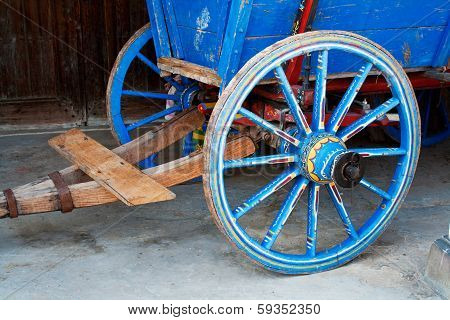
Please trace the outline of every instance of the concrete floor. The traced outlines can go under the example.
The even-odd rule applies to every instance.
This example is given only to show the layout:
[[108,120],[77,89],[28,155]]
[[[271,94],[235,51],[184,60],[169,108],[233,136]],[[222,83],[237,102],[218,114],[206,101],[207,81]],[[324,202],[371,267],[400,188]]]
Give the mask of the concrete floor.
[[[0,221],[0,299],[440,299],[439,295],[424,279],[423,274],[429,249],[433,241],[447,232],[450,219],[450,140],[438,146],[423,150],[415,182],[405,204],[389,228],[377,242],[353,262],[333,271],[307,276],[284,276],[264,271],[245,259],[230,246],[211,220],[205,203],[201,184],[184,185],[173,188],[178,198],[171,202],[148,205],[132,209],[118,203],[106,206],[84,209],[71,214],[53,213]],[[68,164],[46,145],[52,134],[0,137],[0,189],[24,184]],[[230,198],[234,199],[250,193],[256,185],[266,183],[265,176],[256,176],[250,179],[238,176],[228,180],[235,183]],[[263,230],[284,197],[279,196],[263,204],[263,219],[248,219],[249,228]],[[367,212],[375,203],[371,196],[356,192],[351,195],[351,208]],[[336,224],[319,222],[320,235],[333,239],[342,231]],[[376,161],[370,168],[368,177],[382,186],[380,175],[387,165],[385,161]],[[321,212],[322,222],[332,221],[336,214],[326,198]],[[113,140],[107,131],[88,133],[108,146],[113,146]],[[304,214],[297,214],[294,222],[304,226]],[[297,228],[286,229],[286,235],[298,236]],[[363,213],[354,219],[363,219]],[[298,212],[305,209],[301,204]],[[286,244],[286,238],[280,242]]]

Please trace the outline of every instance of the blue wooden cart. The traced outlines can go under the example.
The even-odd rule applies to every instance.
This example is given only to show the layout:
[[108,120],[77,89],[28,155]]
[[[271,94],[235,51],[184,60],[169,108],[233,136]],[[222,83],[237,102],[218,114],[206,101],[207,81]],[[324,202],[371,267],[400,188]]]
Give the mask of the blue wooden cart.
[[[322,271],[337,267],[353,259],[378,238],[397,212],[412,182],[419,154],[421,135],[419,111],[414,89],[442,89],[448,85],[449,33],[449,0],[412,1],[408,0],[377,1],[337,0],[147,0],[150,23],[137,32],[122,50],[111,74],[107,98],[108,111],[113,130],[120,144],[130,142],[134,131],[198,104],[208,117],[204,154],[205,164],[203,180],[206,198],[213,217],[228,239],[254,261],[269,269],[279,272],[296,274]],[[284,171],[238,205],[232,205],[227,195],[230,185],[225,182],[224,173],[231,169],[284,163]],[[303,192],[307,192],[306,224],[304,250],[297,252],[277,247],[276,242]],[[326,189],[347,234],[343,239],[326,246],[319,246],[319,195],[321,189]],[[265,142],[274,148],[271,155],[255,155],[239,160],[224,160],[226,140],[235,133],[250,133],[255,140]],[[243,223],[244,216],[258,219],[258,204],[289,184],[288,192],[278,212],[263,235],[256,235],[246,229]],[[355,225],[342,197],[343,190],[363,187],[378,197],[377,205],[361,225]],[[136,63],[147,67],[168,83],[163,91],[138,90],[127,84],[127,75]],[[376,126],[390,127],[396,136],[397,144],[388,143],[383,147],[356,147],[348,141],[360,132]],[[380,172],[380,176],[391,175],[390,183],[382,188],[365,176],[366,162],[371,157],[395,158],[397,164],[393,172]],[[151,101],[159,101],[164,110],[141,119],[128,119],[123,112],[125,101],[131,97]],[[192,133],[185,138],[184,154],[193,152]],[[444,121],[440,134],[444,137],[450,133],[448,122]],[[142,166],[153,166],[156,158],[153,154]],[[448,119],[445,102],[441,111],[444,119]],[[156,56],[152,58],[148,52],[154,49]]]

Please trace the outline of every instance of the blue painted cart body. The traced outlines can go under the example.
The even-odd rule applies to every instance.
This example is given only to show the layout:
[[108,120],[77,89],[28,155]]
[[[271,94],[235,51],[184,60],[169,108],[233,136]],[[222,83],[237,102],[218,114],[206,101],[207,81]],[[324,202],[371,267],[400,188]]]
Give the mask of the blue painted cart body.
[[[295,33],[303,13],[304,1],[277,0],[147,0],[151,23],[158,57],[171,57],[187,61],[214,70],[226,85],[249,59],[270,45]],[[446,66],[449,50],[449,18],[450,2],[446,0],[413,1],[409,0],[395,0],[387,2],[375,0],[360,1],[354,0],[314,0],[314,9],[309,23],[312,30],[338,30],[351,31],[362,35],[378,43],[390,51],[405,69]],[[356,72],[358,62],[344,54],[330,53],[330,73]]]

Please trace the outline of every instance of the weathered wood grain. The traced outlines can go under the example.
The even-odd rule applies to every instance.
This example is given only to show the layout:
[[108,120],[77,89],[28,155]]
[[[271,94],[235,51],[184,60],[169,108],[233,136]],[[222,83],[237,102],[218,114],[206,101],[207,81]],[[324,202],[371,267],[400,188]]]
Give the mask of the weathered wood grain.
[[[41,179],[27,185],[13,189],[16,196],[20,215],[25,215],[56,211],[61,210],[57,196],[57,192],[52,182],[46,179]],[[143,172],[162,185],[166,187],[170,187],[185,182],[202,175],[203,171],[204,161],[202,152],[197,152],[191,155],[160,166],[144,170]],[[74,208],[80,208],[106,204],[118,201],[116,197],[105,189],[95,181],[90,181],[69,186],[74,202]],[[255,152],[255,146],[252,140],[248,137],[240,137],[228,142],[225,155],[225,159],[236,159],[248,156]],[[0,218],[4,218],[8,215],[8,211],[6,207],[6,201],[2,193],[0,196]]]
[[219,87],[222,81],[216,72],[212,69],[205,67],[192,63],[174,58],[169,58],[163,57],[158,59],[158,66],[161,70],[175,74],[178,74],[201,82]]
[[49,140],[49,145],[55,149],[60,154],[73,163],[98,183],[113,194],[120,200],[129,206],[134,206],[154,202],[172,200],[176,195],[143,173],[135,167],[113,152],[109,150],[96,141],[86,135],[78,129],[72,129],[63,134]]
[[[44,0],[34,1],[12,0],[4,1],[0,7],[0,58],[0,74],[8,76],[0,77],[0,125],[19,126],[26,125],[31,128],[47,128],[51,125],[91,123],[95,121],[102,124],[106,123],[106,114],[104,105],[105,91],[109,73],[120,49],[136,30],[148,23],[149,17],[143,0],[103,0],[91,1],[69,0]],[[129,74],[127,81],[135,86],[151,90],[160,88],[160,80],[158,76],[144,72],[134,72]],[[41,99],[54,100],[54,104],[41,104]],[[148,110],[141,108],[140,119],[148,114]],[[149,51],[154,52],[150,45]]]
[[[179,114],[169,121],[149,132],[128,143],[116,148],[112,151],[128,162],[135,164],[151,155],[160,151],[184,137],[190,132],[200,127],[204,123],[205,119],[204,115],[194,106],[187,110]],[[75,166],[72,166],[60,171],[60,172],[67,184],[73,184],[81,182],[85,182],[91,180],[84,173]]]

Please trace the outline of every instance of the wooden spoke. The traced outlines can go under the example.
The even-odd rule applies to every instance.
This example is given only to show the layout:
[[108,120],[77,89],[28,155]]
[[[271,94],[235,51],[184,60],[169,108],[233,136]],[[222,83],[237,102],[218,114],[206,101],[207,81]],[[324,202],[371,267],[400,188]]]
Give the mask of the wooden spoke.
[[137,55],[137,56],[139,59],[141,61],[146,65],[153,71],[157,74],[160,75],[161,71],[158,67],[145,56],[141,53],[139,52]]
[[148,117],[131,124],[126,127],[128,131],[131,131],[137,128],[157,120],[162,118],[175,112],[179,112],[183,109],[179,106],[175,106],[170,108],[154,114]]
[[376,186],[364,179],[360,181],[361,186],[362,186],[368,190],[373,192],[380,196],[380,197],[384,199],[389,200],[391,199],[391,197],[388,193]]
[[282,206],[271,225],[265,237],[262,242],[262,246],[267,249],[270,249],[273,245],[284,226],[289,217],[297,204],[304,191],[309,183],[307,179],[303,177],[297,177],[295,183],[291,189]]
[[330,196],[334,205],[335,206],[340,217],[344,225],[346,231],[348,235],[354,239],[358,239],[359,238],[358,234],[353,225],[345,207],[341,196],[337,187],[334,183],[330,183],[332,184],[327,185],[327,189]]
[[267,164],[271,165],[272,164],[291,163],[296,161],[297,155],[293,154],[280,154],[276,155],[256,157],[251,157],[243,159],[225,161],[224,166],[225,169],[247,167]]
[[280,86],[282,90],[291,112],[296,122],[298,127],[308,135],[312,132],[303,113],[297,101],[297,99],[293,92],[285,73],[282,67],[278,66],[274,72]]
[[241,115],[251,120],[251,121],[267,130],[276,135],[287,142],[294,145],[294,146],[298,146],[300,145],[300,141],[294,137],[293,137],[280,129],[276,127],[267,121],[258,116],[252,112],[244,108],[241,108],[239,112]]
[[307,226],[306,254],[310,256],[316,256],[317,234],[318,210],[319,206],[319,199],[320,185],[316,183],[311,183],[309,186],[308,207]]
[[176,101],[178,100],[178,96],[174,95],[160,93],[154,92],[143,92],[131,90],[124,90],[123,89],[122,94],[126,96],[130,96],[144,98],[152,99],[169,100]]
[[299,168],[290,168],[267,184],[256,193],[246,200],[232,212],[237,220],[247,213],[265,199],[278,190],[287,184],[299,175]]
[[367,77],[373,66],[373,63],[367,62],[359,71],[348,89],[339,104],[334,111],[326,126],[326,130],[332,133],[336,133],[340,126],[358,93]]
[[327,70],[328,68],[328,51],[324,50],[319,52],[318,57],[318,63],[316,69],[316,79],[314,95],[314,104],[313,109],[312,124],[311,126],[313,131],[317,131],[324,130],[325,125],[324,124],[325,118],[326,96]]
[[374,109],[362,117],[357,120],[347,127],[342,129],[338,132],[337,136],[345,142],[368,126],[376,120],[380,118],[399,104],[399,100],[395,98],[391,98],[391,99],[387,101],[383,104]]
[[361,157],[365,158],[372,157],[393,156],[399,156],[406,155],[406,150],[401,148],[353,148],[348,151],[358,153]]

